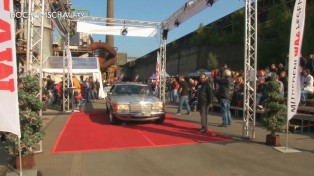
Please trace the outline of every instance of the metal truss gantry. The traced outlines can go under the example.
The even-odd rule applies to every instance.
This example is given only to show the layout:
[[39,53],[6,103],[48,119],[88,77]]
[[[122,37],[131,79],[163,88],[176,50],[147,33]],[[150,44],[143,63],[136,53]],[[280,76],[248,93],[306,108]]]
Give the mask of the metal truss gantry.
[[[50,10],[49,2],[46,5],[45,0],[28,0],[27,6],[28,10],[27,27],[27,49],[26,58],[27,62],[26,69],[27,74],[38,78],[39,87],[40,87],[38,95],[40,101],[42,102],[43,72],[42,67],[43,69],[43,64],[47,58],[43,58],[44,31],[44,22],[45,18],[46,18],[44,14]],[[40,153],[43,151],[42,142],[41,140],[38,144],[40,149],[34,153]],[[40,110],[39,114],[42,118],[42,110]],[[24,3],[22,3],[22,12],[24,9]]]
[[159,91],[158,89],[159,95],[159,97],[165,104],[166,100],[166,47],[167,43],[166,39],[163,39],[163,35],[161,32],[162,44],[161,42],[160,53],[160,67],[159,86]]
[[78,16],[74,16],[74,18],[70,20],[73,21],[75,21],[92,23],[96,23],[109,25],[116,26],[122,26],[129,27],[127,26],[140,27],[154,27],[158,28],[160,26],[160,22],[143,21],[139,20],[122,19],[106,18],[102,17],[84,16],[76,15]]
[[[44,16],[42,15],[40,16],[30,15],[28,16],[27,25],[27,57],[26,55],[27,63],[27,74],[34,76],[38,78],[39,88],[40,86],[39,92],[37,96],[39,96],[39,99],[42,103],[42,88],[43,84],[42,80],[43,76],[42,68],[43,62],[43,42],[44,34],[43,36],[44,26],[43,27],[44,20]],[[37,0],[29,0],[28,3],[28,14],[44,14],[45,10],[45,0],[39,1],[41,0],[35,1]],[[39,150],[34,152],[37,153],[41,153],[43,150],[42,146],[42,142],[41,140],[38,144],[39,146]],[[40,117],[42,117],[42,108],[39,112]]]
[[[72,59],[71,52],[69,48],[69,37],[68,39],[68,45],[64,48],[63,55],[63,79],[62,77],[63,85],[63,105],[62,110],[65,111],[72,111],[74,107],[73,104],[73,90],[71,85],[72,75]],[[72,110],[70,109],[72,106]],[[71,107],[70,105],[71,103]]]
[[256,109],[256,81],[257,59],[257,25],[258,21],[257,14],[257,7],[258,5],[257,0],[255,0],[255,3],[251,2],[253,0],[245,0],[245,37],[244,70],[244,83],[245,81],[244,90],[243,113],[243,129],[242,138],[255,138],[255,131]]
[[[255,138],[255,130],[256,108],[256,81],[257,59],[257,7],[258,5],[257,0],[245,0],[245,40],[244,63],[244,79],[245,83],[244,88],[243,115],[243,127],[242,138]],[[178,21],[178,24],[180,24],[188,19],[206,8],[207,0],[196,0],[188,2],[162,23],[162,29],[170,31],[174,28],[175,21]],[[161,60],[160,90],[159,88],[160,97],[165,103],[165,88],[166,86],[164,80],[166,71],[166,40],[162,37],[162,42],[160,50]],[[214,0],[213,3],[214,4],[219,0]]]
[[[44,32],[44,21],[46,17],[45,13],[54,10],[52,5],[48,3],[45,3],[45,0],[28,0],[28,14],[31,14],[28,16],[27,34],[27,74],[38,77],[39,86],[42,87],[43,71],[42,69],[43,65],[47,58],[43,58],[43,54]],[[68,80],[64,79],[65,82],[63,88],[63,97],[67,97],[63,103],[63,110],[69,110],[69,96],[65,93],[69,88]],[[41,88],[38,97],[42,102],[42,89]],[[55,21],[60,19],[52,19],[53,24],[60,24]],[[69,78],[68,73],[63,77]],[[40,110],[40,116],[42,116],[42,110]],[[68,27],[65,29],[69,31]]]
[[175,12],[169,17],[161,23],[163,29],[167,29],[169,31],[177,27],[175,24],[176,20],[179,24],[181,24],[186,21],[190,18],[207,8],[211,6],[219,0],[211,0],[212,4],[210,5],[208,4],[210,0],[190,0],[187,2],[182,6]]
[[[39,85],[40,87],[38,97],[39,95],[39,100],[42,101],[42,81],[43,75],[42,70],[43,58],[43,42],[44,34],[43,36],[44,27],[43,22],[44,24],[44,15],[38,15],[40,14],[44,14],[45,10],[45,0],[29,0],[28,3],[28,14],[30,14],[28,17],[28,21],[27,26],[28,24],[27,33],[27,57],[26,55],[27,61],[27,74],[31,75],[32,76],[36,76],[38,79]],[[40,110],[40,116],[42,116],[42,110]],[[36,15],[33,14],[38,14]]]
[[[209,6],[209,1],[207,0],[191,0],[187,2],[180,8],[169,17],[161,23],[161,39],[160,54],[161,60],[160,67],[161,73],[159,77],[160,86],[159,87],[159,95],[160,99],[164,102],[166,102],[166,97],[165,93],[166,85],[166,56],[167,38],[168,32],[176,27],[177,27],[175,23],[179,25],[186,21],[193,16],[207,8],[211,6],[219,0],[212,0],[211,3],[213,3]],[[166,34],[163,33],[166,31]]]

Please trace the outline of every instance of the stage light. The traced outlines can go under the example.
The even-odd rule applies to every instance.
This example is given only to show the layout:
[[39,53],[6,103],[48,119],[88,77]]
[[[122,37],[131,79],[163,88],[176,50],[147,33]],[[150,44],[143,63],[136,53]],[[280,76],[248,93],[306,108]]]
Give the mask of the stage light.
[[125,36],[126,36],[128,32],[127,29],[128,28],[123,28],[123,30],[121,32],[122,35]]
[[174,23],[175,28],[176,27],[179,27],[180,24],[178,20],[177,19]]
[[184,10],[188,10],[186,9],[191,6],[194,2],[192,1],[188,1],[190,2],[185,3]]
[[212,6],[214,2],[214,0],[207,0],[207,1],[206,5],[210,7],[212,7]]

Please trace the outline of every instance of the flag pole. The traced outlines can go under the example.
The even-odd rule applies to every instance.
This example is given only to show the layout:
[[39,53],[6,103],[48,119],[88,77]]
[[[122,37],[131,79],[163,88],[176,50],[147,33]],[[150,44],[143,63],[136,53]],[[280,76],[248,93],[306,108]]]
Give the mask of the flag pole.
[[18,136],[18,141],[19,155],[20,170],[20,176],[23,176],[23,172],[22,161],[21,146],[20,138]]
[[289,126],[289,119],[287,116],[286,129],[286,136],[285,149],[288,150],[288,140],[289,136],[288,138]]
[[297,112],[298,106],[300,101],[301,89],[300,73],[298,69],[301,55],[302,43],[305,23],[306,9],[306,0],[299,0],[295,2],[292,18],[291,31],[290,37],[289,58],[288,88],[287,109],[287,113],[286,136],[286,143],[285,147],[276,147],[274,148],[284,153],[301,152],[294,149],[288,149],[288,140],[289,120],[293,118],[293,117]]

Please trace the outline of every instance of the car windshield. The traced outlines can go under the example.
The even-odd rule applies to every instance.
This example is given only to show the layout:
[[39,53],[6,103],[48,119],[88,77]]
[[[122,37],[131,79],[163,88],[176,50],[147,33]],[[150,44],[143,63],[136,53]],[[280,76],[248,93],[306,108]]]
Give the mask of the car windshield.
[[116,95],[130,94],[145,95],[150,95],[150,92],[148,86],[142,85],[116,85],[114,89],[112,91],[113,94]]

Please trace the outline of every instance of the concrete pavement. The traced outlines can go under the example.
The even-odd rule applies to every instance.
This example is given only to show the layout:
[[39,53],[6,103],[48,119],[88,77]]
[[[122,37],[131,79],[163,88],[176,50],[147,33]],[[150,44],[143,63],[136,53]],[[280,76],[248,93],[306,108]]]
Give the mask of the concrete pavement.
[[[44,112],[43,118],[45,124],[46,136],[43,142],[43,153],[35,155],[36,164],[34,169],[40,171],[38,175],[49,176],[122,176],[126,175],[131,176],[202,176],[206,175],[215,176],[249,176],[253,175],[260,176],[293,176],[297,175],[310,176],[314,175],[314,132],[296,133],[289,134],[289,147],[300,150],[300,153],[294,153],[284,154],[264,144],[265,140],[266,130],[257,123],[256,128],[256,139],[242,139],[242,119],[238,118],[234,119],[232,125],[226,128],[222,127],[217,127],[221,122],[221,118],[219,112],[211,112],[209,118],[208,123],[209,129],[219,132],[227,136],[231,136],[234,140],[230,142],[218,143],[203,143],[199,144],[154,148],[135,149],[93,152],[62,154],[49,154],[58,136],[69,118],[69,114],[65,114],[58,111],[50,110]],[[104,101],[100,100],[95,102],[87,103],[84,109],[91,110],[104,110]],[[178,118],[199,124],[200,118],[198,112],[193,112],[191,116],[185,115],[177,116]],[[0,175],[11,169],[6,166],[10,161],[2,159],[4,155],[0,153]],[[167,105],[166,110],[170,114],[175,115],[178,106],[172,105]],[[285,145],[285,134],[281,134],[282,145]]]

